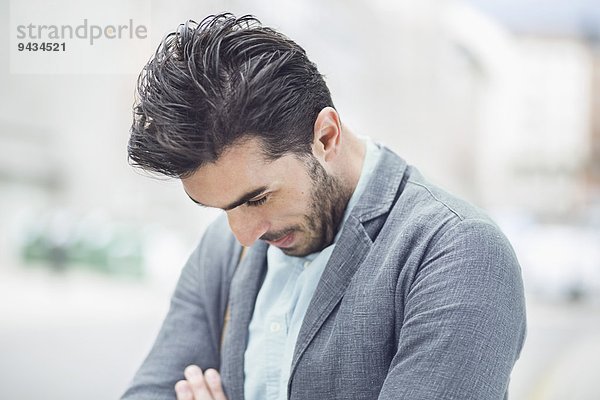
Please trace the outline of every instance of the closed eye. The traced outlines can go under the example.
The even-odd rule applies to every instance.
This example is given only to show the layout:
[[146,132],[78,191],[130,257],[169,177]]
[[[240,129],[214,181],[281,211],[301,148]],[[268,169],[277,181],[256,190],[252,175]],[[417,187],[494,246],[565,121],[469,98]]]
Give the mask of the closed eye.
[[263,204],[267,201],[267,195],[255,200],[250,200],[246,202],[247,205],[251,207],[255,207],[259,206]]

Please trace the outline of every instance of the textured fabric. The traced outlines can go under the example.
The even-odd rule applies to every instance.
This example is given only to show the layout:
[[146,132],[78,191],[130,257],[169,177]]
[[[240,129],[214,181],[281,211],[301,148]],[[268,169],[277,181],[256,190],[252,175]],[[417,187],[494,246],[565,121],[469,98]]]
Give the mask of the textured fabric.
[[[292,360],[288,385],[288,399],[328,399],[484,400],[505,398],[511,370],[521,350],[525,335],[525,309],[520,267],[511,246],[495,224],[480,210],[432,185],[394,153],[384,148],[374,175],[346,221],[335,248],[322,274],[299,331]],[[257,295],[265,276],[267,245],[260,241],[253,245],[236,270],[240,249],[223,216],[210,227],[183,270],[173,297],[170,310],[153,347],[123,398],[128,399],[175,399],[173,384],[183,377],[183,368],[189,363],[220,369],[228,400],[244,399],[244,354],[248,339],[248,329]],[[221,348],[220,338],[227,298],[230,306],[230,318]]]
[[[249,330],[249,337],[244,359],[244,391],[246,400],[286,400],[288,378],[296,341],[302,322],[320,278],[340,236],[341,228],[336,235],[334,243],[321,251],[304,257],[286,256],[278,247],[270,246],[267,252],[267,270],[265,280],[258,294]],[[362,194],[375,169],[381,151],[370,138],[364,137],[365,147],[365,156],[357,185],[349,201],[344,214],[341,227]]]

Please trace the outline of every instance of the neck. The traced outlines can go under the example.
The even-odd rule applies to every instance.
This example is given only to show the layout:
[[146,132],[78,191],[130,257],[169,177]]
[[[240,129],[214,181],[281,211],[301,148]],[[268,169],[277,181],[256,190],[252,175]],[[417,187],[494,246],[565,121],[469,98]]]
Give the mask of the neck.
[[366,146],[363,140],[359,139],[346,125],[342,125],[342,140],[345,142],[341,148],[340,161],[339,176],[345,186],[351,195],[354,191],[358,183],[364,162],[366,151]]
[[366,148],[364,141],[360,139],[350,131],[348,127],[342,125],[342,131],[340,151],[336,160],[336,171],[334,179],[339,185],[336,191],[335,200],[332,200],[332,205],[330,209],[331,222],[328,225],[333,229],[327,236],[329,245],[333,241],[335,236],[340,228],[344,213],[349,201],[355,190],[358,184],[365,158]]

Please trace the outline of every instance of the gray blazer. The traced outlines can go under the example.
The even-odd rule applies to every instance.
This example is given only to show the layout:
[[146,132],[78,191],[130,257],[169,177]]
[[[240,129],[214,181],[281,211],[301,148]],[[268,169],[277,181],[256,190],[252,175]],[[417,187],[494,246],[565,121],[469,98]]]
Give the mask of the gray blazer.
[[[288,398],[302,400],[350,399],[463,400],[506,399],[510,373],[523,345],[526,327],[524,298],[520,267],[510,244],[494,223],[481,211],[426,182],[418,171],[385,147],[370,183],[344,225],[339,241],[324,271],[306,314],[297,340],[288,387]],[[183,269],[171,301],[171,307],[153,347],[122,399],[176,399],[173,387],[189,363],[220,370],[229,400],[243,399],[244,355],[255,300],[265,274],[267,244],[259,241],[252,246],[239,264],[241,249],[222,216],[210,226]],[[223,333],[225,309],[230,304],[230,319]]]

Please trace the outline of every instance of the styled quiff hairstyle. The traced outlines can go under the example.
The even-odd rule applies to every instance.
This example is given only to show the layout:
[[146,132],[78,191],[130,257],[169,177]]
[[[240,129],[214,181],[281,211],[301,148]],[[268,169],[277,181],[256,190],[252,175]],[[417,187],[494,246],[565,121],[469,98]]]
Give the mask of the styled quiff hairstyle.
[[263,26],[254,16],[237,17],[228,13],[206,17],[200,24],[190,20],[166,36],[139,76],[128,149],[129,160],[132,165],[171,177],[186,177],[207,163],[215,162],[228,147],[244,139],[256,137],[262,139],[261,146],[267,159],[276,159],[288,153],[303,156],[310,154],[315,119],[322,109],[333,104],[330,93],[322,76],[301,47],[281,33]]

